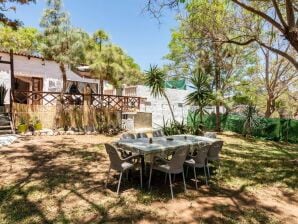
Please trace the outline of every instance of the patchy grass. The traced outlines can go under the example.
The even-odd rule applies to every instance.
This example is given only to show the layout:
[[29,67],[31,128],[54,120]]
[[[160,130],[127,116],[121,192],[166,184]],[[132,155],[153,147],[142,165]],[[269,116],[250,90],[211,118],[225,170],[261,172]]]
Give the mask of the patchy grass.
[[76,137],[47,137],[29,138],[8,147],[0,149],[0,224],[22,223],[104,223],[108,222],[117,223],[297,223],[298,199],[297,195],[298,179],[298,145],[290,144],[282,144],[273,142],[243,138],[230,132],[220,136],[225,142],[222,153],[221,172],[217,170],[218,164],[214,164],[210,186],[205,186],[201,170],[199,191],[195,189],[191,171],[187,180],[188,191],[184,193],[181,177],[177,175],[174,188],[175,199],[171,201],[168,183],[164,185],[164,175],[154,171],[152,182],[152,190],[140,189],[138,172],[133,172],[129,180],[123,179],[120,197],[115,193],[119,174],[114,173],[107,190],[103,187],[109,162],[102,143],[115,140],[98,136],[88,137],[84,136]]

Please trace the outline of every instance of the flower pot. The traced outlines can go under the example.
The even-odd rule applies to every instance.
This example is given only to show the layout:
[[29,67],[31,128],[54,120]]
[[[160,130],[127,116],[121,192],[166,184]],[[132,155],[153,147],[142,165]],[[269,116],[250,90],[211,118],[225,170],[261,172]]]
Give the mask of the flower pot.
[[26,124],[20,124],[18,127],[18,132],[21,133],[25,133],[27,131],[28,127]]

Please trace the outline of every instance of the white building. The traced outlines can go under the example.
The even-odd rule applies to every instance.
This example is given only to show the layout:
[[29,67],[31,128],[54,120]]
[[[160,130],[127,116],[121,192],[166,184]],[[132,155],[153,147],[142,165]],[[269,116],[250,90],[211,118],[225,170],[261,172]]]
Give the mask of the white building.
[[[164,97],[160,97],[156,98],[151,95],[151,92],[149,87],[141,85],[133,86],[124,88],[122,92],[123,96],[135,96],[144,98],[141,105],[140,112],[152,113],[152,127],[157,128],[162,127],[164,123],[172,119],[171,113],[167,102]],[[186,90],[174,89],[167,88],[166,93],[169,99],[174,112],[175,119],[180,122],[183,120],[187,121],[186,120],[189,110],[193,108],[186,104],[185,100],[187,95],[192,92],[190,90]],[[116,90],[105,90],[105,94],[116,94]]]
[[[14,64],[15,86],[15,91],[22,91],[45,92],[61,92],[63,84],[62,78],[62,74],[59,67],[59,64],[54,61],[46,60],[41,57],[23,54],[14,54]],[[66,66],[67,81],[67,85],[68,91],[75,86],[82,93],[83,88],[88,84],[94,93],[98,93],[98,80],[82,76],[74,72]],[[9,91],[11,87],[10,74],[10,65],[0,63],[0,84],[4,84]],[[10,61],[9,53],[5,52],[0,52],[1,60],[6,61]],[[6,94],[5,104],[9,104],[9,94]]]

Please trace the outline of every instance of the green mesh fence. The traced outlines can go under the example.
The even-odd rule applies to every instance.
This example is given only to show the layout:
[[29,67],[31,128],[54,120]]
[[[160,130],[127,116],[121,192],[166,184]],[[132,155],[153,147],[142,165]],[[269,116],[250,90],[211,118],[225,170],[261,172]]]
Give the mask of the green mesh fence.
[[[260,123],[258,127],[254,129],[252,134],[253,136],[276,141],[286,141],[296,143],[298,143],[298,120],[285,119],[265,118],[261,118]],[[241,134],[243,133],[243,129],[245,117],[240,115],[221,115],[221,129],[225,131],[230,131],[235,132]],[[210,114],[212,115],[204,116],[203,120],[204,128],[207,130],[215,130],[216,118],[215,114]],[[191,113],[187,116],[194,116]],[[188,117],[188,123],[190,120]]]

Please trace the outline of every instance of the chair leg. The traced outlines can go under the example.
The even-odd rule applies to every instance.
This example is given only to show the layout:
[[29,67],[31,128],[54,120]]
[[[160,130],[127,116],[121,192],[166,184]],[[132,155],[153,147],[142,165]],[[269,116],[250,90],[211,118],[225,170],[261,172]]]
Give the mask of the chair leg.
[[208,159],[206,163],[208,174],[209,179],[210,178],[210,174],[209,165]]
[[206,172],[206,166],[204,166],[204,172],[206,184],[208,187],[208,180]]
[[148,189],[150,189],[151,180],[152,176],[152,165],[150,168],[149,180],[148,185]]
[[176,177],[176,173],[175,175],[174,173],[173,182],[175,182]]
[[185,193],[187,189],[186,190],[186,185],[184,173],[184,169],[182,173],[182,174],[184,186]]
[[140,182],[141,188],[143,188],[143,184],[142,175],[142,166],[140,166]]
[[198,188],[197,183],[197,179],[196,170],[194,166],[193,168],[195,180],[195,185],[197,190]]
[[186,170],[187,168],[186,173],[186,179],[188,176],[189,166],[187,166]]
[[174,199],[172,186],[171,173],[169,173],[169,179],[170,185],[171,195],[172,199]]
[[164,184],[166,184],[167,180],[167,173],[165,173],[165,177]]
[[105,188],[107,188],[107,186],[109,179],[111,168],[110,166],[109,168],[107,176],[107,179],[105,184]]
[[118,183],[117,192],[117,194],[119,194],[120,186],[123,172],[121,172],[120,175]]

